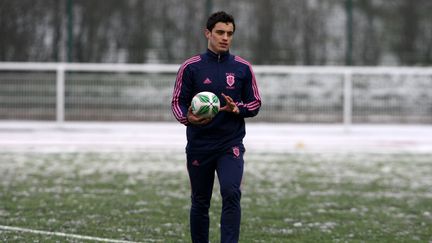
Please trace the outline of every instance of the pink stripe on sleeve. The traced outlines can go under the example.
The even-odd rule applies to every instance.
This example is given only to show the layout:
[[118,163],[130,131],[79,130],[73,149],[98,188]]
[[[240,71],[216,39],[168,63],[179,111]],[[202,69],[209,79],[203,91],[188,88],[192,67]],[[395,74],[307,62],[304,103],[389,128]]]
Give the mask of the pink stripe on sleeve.
[[252,75],[252,87],[254,94],[255,99],[260,100],[261,100],[257,85],[255,76],[250,63],[242,58],[238,56],[235,56],[235,60],[241,63],[246,64],[249,68]]
[[188,123],[187,122],[187,118],[186,117],[181,110],[179,102],[179,98],[181,90],[183,79],[183,75],[184,71],[188,65],[197,62],[201,60],[201,58],[199,55],[192,57],[185,61],[180,68],[178,72],[173,93],[172,106],[172,110],[174,115],[178,121],[184,124]]
[[255,76],[250,63],[242,58],[238,56],[235,56],[235,60],[248,66],[252,76],[252,88],[254,95],[254,97],[256,100],[250,103],[243,105],[249,110],[254,110],[260,107],[260,102],[261,100]]

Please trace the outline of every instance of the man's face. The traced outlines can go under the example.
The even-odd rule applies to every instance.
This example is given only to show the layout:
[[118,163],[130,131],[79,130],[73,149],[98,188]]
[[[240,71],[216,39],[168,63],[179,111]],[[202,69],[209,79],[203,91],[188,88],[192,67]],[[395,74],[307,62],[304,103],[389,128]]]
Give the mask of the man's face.
[[233,24],[232,23],[228,23],[218,22],[214,27],[210,33],[210,31],[206,29],[205,33],[206,37],[208,40],[208,48],[215,53],[219,53],[228,51],[231,45],[232,40],[234,32]]

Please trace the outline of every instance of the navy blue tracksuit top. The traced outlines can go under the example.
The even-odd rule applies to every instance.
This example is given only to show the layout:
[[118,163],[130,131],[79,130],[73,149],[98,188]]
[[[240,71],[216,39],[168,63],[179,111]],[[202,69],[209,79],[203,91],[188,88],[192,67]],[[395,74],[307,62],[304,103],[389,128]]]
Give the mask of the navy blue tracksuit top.
[[[183,63],[178,71],[173,94],[172,103],[172,110],[175,117],[179,122],[187,126],[187,140],[186,153],[208,153],[224,151],[235,145],[241,145],[246,132],[244,118],[257,115],[261,105],[261,101],[255,77],[250,63],[238,56],[232,55],[228,52],[216,54],[209,50],[207,52],[190,58]],[[190,124],[187,119],[187,112],[194,95],[203,91],[210,91],[217,95],[221,103],[221,107],[226,105],[225,100],[221,94],[223,93],[231,97],[239,108],[240,113],[236,114],[229,112],[220,112],[214,117],[210,123],[200,126]]]

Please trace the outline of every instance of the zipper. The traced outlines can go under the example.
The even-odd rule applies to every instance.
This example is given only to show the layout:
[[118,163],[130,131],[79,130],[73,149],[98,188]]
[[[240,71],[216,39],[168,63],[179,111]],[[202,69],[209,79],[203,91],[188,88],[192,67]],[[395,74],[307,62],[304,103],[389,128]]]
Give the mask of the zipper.
[[[218,53],[218,57],[217,68],[217,79],[219,80],[223,80],[221,79],[220,68],[220,63],[221,55],[222,54]],[[219,90],[219,87],[218,88]]]

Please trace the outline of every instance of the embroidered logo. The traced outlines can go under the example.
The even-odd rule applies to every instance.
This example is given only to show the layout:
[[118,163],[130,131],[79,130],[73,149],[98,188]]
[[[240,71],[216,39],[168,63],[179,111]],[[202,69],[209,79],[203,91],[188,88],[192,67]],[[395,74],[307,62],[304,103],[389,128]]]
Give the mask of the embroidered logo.
[[234,73],[226,73],[226,81],[230,88],[231,87],[235,84],[235,78]]
[[239,147],[234,147],[232,148],[233,154],[236,156],[234,157],[239,157],[240,155],[240,151]]
[[203,84],[210,84],[213,82],[208,78],[206,78],[203,82]]
[[192,163],[193,166],[199,166],[200,165],[198,160],[194,160]]

